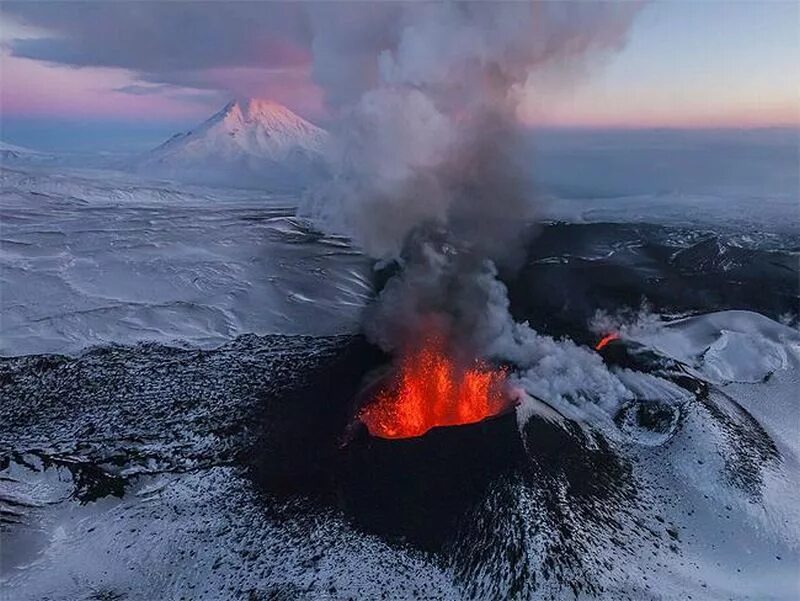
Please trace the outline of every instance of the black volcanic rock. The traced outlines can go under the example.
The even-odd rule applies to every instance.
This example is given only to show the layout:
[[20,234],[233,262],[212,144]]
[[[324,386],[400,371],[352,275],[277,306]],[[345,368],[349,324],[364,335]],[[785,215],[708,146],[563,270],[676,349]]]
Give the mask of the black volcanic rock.
[[525,458],[513,411],[472,424],[433,428],[420,438],[384,439],[370,436],[364,428],[343,450],[339,494],[342,507],[359,527],[390,539],[409,542],[428,550],[437,551],[454,538],[459,522],[467,512],[480,504],[492,485],[518,469]]
[[677,251],[673,256],[670,263],[682,271],[689,273],[707,273],[726,272],[742,266],[754,258],[754,252],[725,243],[718,236],[711,236],[687,248]]

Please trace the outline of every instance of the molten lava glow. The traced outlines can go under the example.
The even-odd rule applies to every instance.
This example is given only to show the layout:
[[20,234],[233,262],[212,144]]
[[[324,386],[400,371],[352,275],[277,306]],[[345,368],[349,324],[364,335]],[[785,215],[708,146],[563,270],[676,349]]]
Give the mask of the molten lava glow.
[[367,427],[371,435],[383,438],[405,438],[421,436],[433,427],[458,425],[474,423],[503,412],[510,404],[505,392],[505,371],[493,369],[484,362],[476,360],[470,368],[461,368],[444,352],[441,340],[432,336],[420,348],[404,355],[394,379],[380,391],[372,402],[361,410],[359,418]]
[[599,351],[612,341],[620,338],[619,334],[613,333],[605,335],[596,345],[594,350]]

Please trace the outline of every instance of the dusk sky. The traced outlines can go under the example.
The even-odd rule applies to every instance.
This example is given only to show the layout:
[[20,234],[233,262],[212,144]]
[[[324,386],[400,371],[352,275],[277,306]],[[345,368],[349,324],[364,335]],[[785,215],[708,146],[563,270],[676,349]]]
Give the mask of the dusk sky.
[[[167,3],[28,3],[4,2],[0,7],[2,53],[1,140],[42,149],[79,149],[126,150],[144,148],[209,116],[232,97],[257,96],[278,100],[304,116],[325,126],[336,104],[319,86],[319,56],[314,63],[315,35],[303,16],[302,5],[251,2],[239,4]],[[648,2],[632,19],[623,48],[566,72],[553,65],[530,78],[519,112],[520,120],[531,125],[612,128],[797,126],[800,122],[800,5],[796,2],[735,2],[730,1]],[[327,11],[347,23],[354,13],[378,13],[364,4],[334,4]],[[352,68],[369,70],[354,53]],[[631,12],[631,3],[620,8]]]

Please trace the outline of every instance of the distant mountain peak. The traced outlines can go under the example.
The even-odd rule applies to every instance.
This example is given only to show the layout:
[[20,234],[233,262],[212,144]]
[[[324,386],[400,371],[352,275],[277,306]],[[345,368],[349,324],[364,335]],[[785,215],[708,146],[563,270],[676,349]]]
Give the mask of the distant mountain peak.
[[319,171],[322,150],[327,138],[327,132],[299,116],[286,107],[272,100],[252,98],[232,101],[193,130],[175,135],[143,157],[137,166],[137,170],[168,177],[198,181],[235,179],[234,184],[244,184],[248,174],[258,181],[273,179],[286,180],[290,173],[299,178],[307,171],[306,166],[313,165],[313,171]]
[[301,147],[319,150],[326,135],[325,131],[296,114],[286,107],[276,102],[265,99],[252,98],[244,100],[234,100],[230,102],[218,113],[207,122],[212,124],[218,120],[229,130],[254,129],[261,129],[265,132],[283,138],[282,142],[290,144],[296,143]]

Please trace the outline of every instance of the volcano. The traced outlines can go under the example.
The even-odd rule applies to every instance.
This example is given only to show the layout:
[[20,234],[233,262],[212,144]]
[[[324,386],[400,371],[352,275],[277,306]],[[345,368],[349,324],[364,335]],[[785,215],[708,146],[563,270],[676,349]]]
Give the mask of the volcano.
[[266,99],[233,100],[218,112],[192,130],[176,134],[159,146],[139,158],[134,167],[137,172],[151,176],[162,177],[192,183],[222,185],[236,187],[267,187],[272,191],[300,190],[325,172],[322,150],[328,136],[327,132],[299,116],[283,105]]

